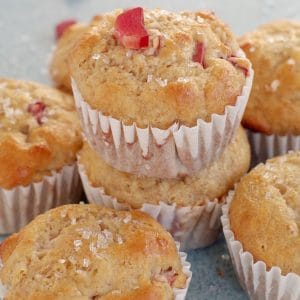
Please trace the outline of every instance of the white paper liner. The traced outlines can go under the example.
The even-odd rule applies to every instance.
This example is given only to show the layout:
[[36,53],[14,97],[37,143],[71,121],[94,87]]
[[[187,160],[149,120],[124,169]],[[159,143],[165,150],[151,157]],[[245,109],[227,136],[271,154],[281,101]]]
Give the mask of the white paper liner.
[[[209,165],[221,155],[226,147],[231,141],[240,124],[248,99],[251,90],[253,77],[253,70],[251,68],[241,95],[237,97],[236,102],[234,106],[229,105],[225,107],[225,112],[223,115],[213,114],[211,118],[211,122],[206,122],[200,119],[197,120],[197,125],[193,127],[180,126],[177,122],[165,130],[149,126],[143,129],[138,127],[135,123],[129,126],[110,116],[104,116],[101,112],[94,109],[82,98],[75,81],[71,79],[73,92],[78,113],[80,117],[84,133],[92,147],[99,153],[106,163],[119,170],[130,173],[152,177],[165,178],[174,178],[180,175],[192,175]],[[245,56],[242,51],[239,56]]]
[[[175,288],[173,289],[174,293],[174,299],[177,300],[184,300],[188,291],[189,286],[192,278],[191,264],[187,261],[187,254],[184,252],[179,252],[180,246],[179,242],[175,242],[181,262],[182,266],[183,273],[187,276],[186,285],[186,287],[182,289]],[[4,299],[6,293],[6,289],[4,285],[3,285],[0,280],[0,300]],[[1,258],[0,259],[0,271],[2,266]]]
[[273,267],[268,271],[266,265],[263,261],[254,262],[254,259],[251,253],[243,250],[243,246],[239,241],[235,240],[233,232],[230,229],[229,208],[234,195],[234,191],[230,191],[226,200],[227,203],[222,208],[223,213],[221,220],[225,237],[235,271],[241,285],[251,299],[284,300],[300,300],[300,276],[294,273],[289,273],[285,276],[281,274],[281,269],[278,267]]
[[[148,214],[160,223],[166,230],[170,232],[176,241],[180,242],[181,250],[187,251],[188,250],[206,247],[214,243],[218,238],[220,234],[220,219],[222,203],[222,200],[215,199],[203,205],[196,206],[178,207],[161,202],[158,205],[145,203],[139,210]],[[118,210],[130,210],[131,208],[129,204],[125,203],[121,203],[115,198],[105,194],[104,188],[100,187],[93,187],[87,176],[83,165],[78,164],[78,168],[86,195],[89,202],[101,205]]]
[[45,212],[50,209],[60,205],[79,202],[82,194],[82,187],[76,163],[72,165],[63,167],[60,172],[53,172],[53,175],[45,177],[43,181],[31,184],[27,186],[19,186],[10,190],[0,188],[0,234],[5,234],[12,233],[17,231],[31,221],[37,215]]
[[265,162],[268,159],[273,157],[282,155],[286,154],[290,151],[300,151],[300,135],[297,136],[293,135],[287,135],[283,136],[272,134],[274,135],[266,135],[262,133],[254,132],[250,130],[247,130],[248,135],[253,155],[253,160],[256,165],[261,162]]

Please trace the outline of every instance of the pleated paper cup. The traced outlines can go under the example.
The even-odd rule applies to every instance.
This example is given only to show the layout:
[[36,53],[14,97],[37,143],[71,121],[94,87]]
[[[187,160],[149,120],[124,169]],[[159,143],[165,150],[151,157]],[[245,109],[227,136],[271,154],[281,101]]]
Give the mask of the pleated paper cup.
[[262,133],[254,132],[249,130],[247,131],[253,155],[252,155],[254,165],[259,163],[264,162],[268,159],[278,156],[286,154],[290,151],[300,151],[300,135],[286,135],[282,136],[273,134],[274,135],[266,135]]
[[149,126],[146,128],[139,128],[136,124],[130,125],[126,125],[119,120],[112,117],[103,115],[102,112],[93,109],[83,98],[78,89],[76,82],[72,79],[72,87],[76,105],[81,121],[84,133],[90,144],[106,163],[119,170],[124,172],[151,177],[166,178],[175,178],[181,175],[187,175],[191,176],[208,166],[220,156],[231,141],[240,125],[241,120],[246,106],[252,85],[253,75],[253,70],[251,69],[247,78],[241,94],[236,100],[235,105],[229,105],[225,107],[224,115],[212,114],[210,122],[206,122],[200,119],[197,120],[197,125],[193,127],[188,127],[176,123],[165,130]]
[[[177,247],[181,262],[183,270],[183,272],[187,277],[186,283],[186,287],[183,289],[174,288],[173,290],[174,292],[174,299],[177,300],[184,300],[188,291],[189,286],[192,278],[191,264],[187,261],[187,254],[184,252],[180,252],[180,243],[176,242],[176,247]],[[0,295],[0,300],[1,298],[1,293]],[[1,287],[0,290],[1,292]]]
[[[214,243],[218,238],[220,234],[220,217],[223,198],[210,201],[202,205],[179,207],[161,202],[158,205],[145,203],[138,210],[145,212],[161,224],[166,230],[170,232],[176,241],[180,242],[181,250],[187,251],[188,250],[206,247]],[[115,198],[106,194],[103,187],[94,187],[89,180],[86,173],[83,165],[78,164],[78,168],[86,195],[89,202],[92,203],[101,205],[118,210],[131,210],[132,208],[129,204],[120,202]]]
[[251,253],[243,250],[243,246],[240,241],[235,240],[234,234],[230,228],[229,211],[230,205],[234,195],[234,191],[231,191],[226,200],[227,203],[222,208],[223,213],[221,220],[225,237],[235,271],[241,285],[251,299],[282,300],[300,300],[300,276],[294,273],[289,273],[286,275],[282,275],[282,271],[279,267],[275,266],[268,270],[265,263],[262,261],[255,261]]
[[[176,246],[178,250],[178,254],[179,254],[183,270],[183,272],[187,277],[186,283],[186,287],[181,289],[175,288],[173,289],[174,295],[174,299],[177,300],[184,300],[188,291],[189,286],[192,278],[191,264],[187,261],[187,255],[185,252],[181,252],[179,251],[180,247],[179,243],[176,242]],[[6,289],[4,285],[3,285],[0,280],[0,300],[4,299],[6,293]],[[1,258],[0,259],[0,270],[2,266]]]
[[79,202],[82,194],[82,187],[76,164],[63,167],[60,172],[55,172],[50,176],[46,176],[42,181],[31,184],[27,186],[19,186],[9,190],[0,188],[0,234],[7,234],[16,232],[28,223],[38,215],[45,212],[50,209],[61,205]]

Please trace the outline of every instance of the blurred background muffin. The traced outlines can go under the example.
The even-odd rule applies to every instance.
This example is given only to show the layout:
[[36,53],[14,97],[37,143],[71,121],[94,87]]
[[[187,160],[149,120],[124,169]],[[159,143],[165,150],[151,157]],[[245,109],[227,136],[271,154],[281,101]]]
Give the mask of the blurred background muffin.
[[255,72],[255,76],[251,93],[242,124],[250,130],[250,140],[257,160],[262,161],[273,156],[286,153],[290,150],[300,150],[300,78],[300,22],[284,20],[282,21],[277,21],[258,27],[255,31],[248,33],[241,37],[239,41],[242,48],[252,63]]

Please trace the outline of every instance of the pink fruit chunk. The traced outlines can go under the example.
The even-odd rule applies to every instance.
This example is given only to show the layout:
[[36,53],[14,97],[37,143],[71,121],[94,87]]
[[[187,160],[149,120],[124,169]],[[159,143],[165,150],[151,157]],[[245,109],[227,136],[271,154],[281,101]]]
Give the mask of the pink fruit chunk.
[[198,42],[196,45],[195,50],[193,57],[193,61],[196,62],[200,63],[202,65],[204,64],[204,60],[205,50],[204,44],[202,42]]
[[39,125],[43,124],[42,123],[42,119],[44,115],[44,111],[46,107],[46,106],[43,102],[39,101],[34,102],[36,103],[32,103],[28,105],[27,111],[32,114],[33,118],[34,116]]
[[65,20],[57,24],[55,29],[56,35],[56,39],[59,39],[63,34],[65,30],[74,24],[75,24],[78,22],[74,19],[67,19],[69,20]]
[[126,11],[118,16],[115,23],[115,36],[119,41],[125,48],[137,50],[143,48],[147,48],[149,44],[149,35],[144,25],[144,13],[143,8],[137,7]]

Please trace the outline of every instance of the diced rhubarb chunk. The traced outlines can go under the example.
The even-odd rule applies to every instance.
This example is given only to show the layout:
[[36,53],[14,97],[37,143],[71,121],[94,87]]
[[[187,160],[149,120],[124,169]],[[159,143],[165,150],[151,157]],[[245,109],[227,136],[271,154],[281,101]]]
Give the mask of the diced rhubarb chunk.
[[39,101],[37,101],[34,103],[29,104],[27,109],[29,113],[31,113],[34,118],[35,116],[36,121],[41,125],[42,123],[42,119],[44,115],[44,111],[46,107],[46,106],[43,102]]
[[193,61],[195,62],[197,62],[202,65],[204,64],[204,62],[205,48],[203,43],[201,42],[197,42],[199,43],[196,43],[195,51],[193,57]]
[[74,19],[68,19],[70,20],[65,20],[57,24],[55,29],[56,35],[56,39],[59,39],[63,34],[65,30],[74,24],[75,24],[78,22]]
[[147,48],[149,44],[149,35],[144,25],[144,15],[143,8],[137,7],[126,11],[118,16],[115,23],[115,35],[119,41],[125,48],[137,50],[143,48]]

